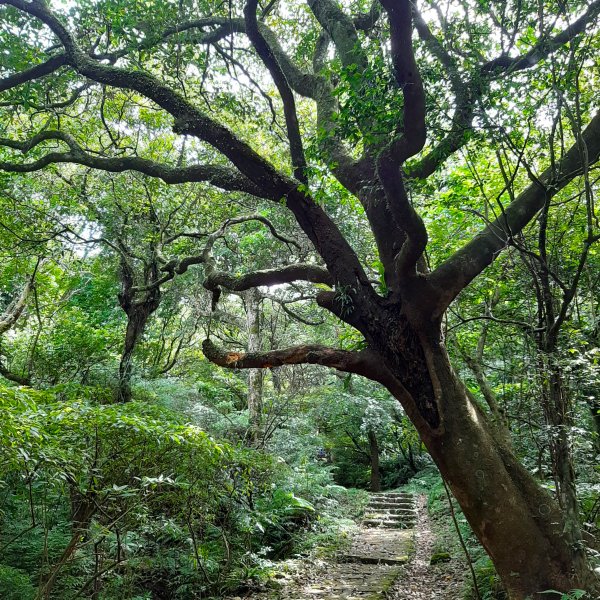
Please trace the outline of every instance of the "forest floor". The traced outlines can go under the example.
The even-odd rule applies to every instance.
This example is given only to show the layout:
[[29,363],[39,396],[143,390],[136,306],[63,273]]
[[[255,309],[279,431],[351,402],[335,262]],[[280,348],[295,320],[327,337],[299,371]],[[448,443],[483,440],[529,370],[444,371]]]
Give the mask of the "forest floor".
[[443,527],[431,522],[427,509],[425,496],[413,496],[409,494],[384,494],[372,494],[360,528],[347,549],[334,561],[312,561],[303,568],[296,563],[296,573],[283,584],[281,589],[264,594],[253,593],[245,598],[276,600],[460,600],[462,592],[467,571],[466,561],[454,552],[448,560],[431,564],[431,557],[450,544]]

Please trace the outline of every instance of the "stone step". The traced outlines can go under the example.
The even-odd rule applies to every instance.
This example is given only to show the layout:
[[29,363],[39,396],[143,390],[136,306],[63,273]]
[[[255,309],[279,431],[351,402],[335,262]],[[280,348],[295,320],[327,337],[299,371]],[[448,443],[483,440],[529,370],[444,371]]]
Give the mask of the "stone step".
[[401,499],[381,499],[370,499],[368,503],[377,504],[381,504],[402,505],[415,505],[414,501],[406,499],[407,500]]
[[407,518],[414,518],[416,513],[405,512],[407,513],[390,513],[383,511],[366,511],[364,517],[365,518],[382,518],[392,520],[401,520]]
[[369,499],[370,502],[383,503],[390,503],[403,504],[407,503],[410,504],[414,504],[415,502],[414,498],[410,497],[398,497],[376,496],[371,496]]
[[380,554],[363,555],[361,554],[346,554],[341,558],[348,563],[358,563],[370,565],[402,565],[409,561],[409,554],[394,556],[396,557]]
[[374,513],[370,512],[365,514],[363,518],[365,520],[382,520],[401,523],[406,522],[414,522],[416,519],[416,514],[399,514],[392,515],[384,513]]
[[394,521],[413,520],[418,516],[416,512],[393,514],[382,511],[366,511],[363,518],[368,519],[382,519]]
[[368,519],[363,522],[363,526],[367,528],[381,528],[383,527],[393,529],[413,529],[415,525],[415,521],[409,521],[393,522],[385,520],[379,519]]
[[384,600],[390,588],[401,572],[401,567],[399,563],[387,564],[379,562],[366,564],[347,563],[335,566],[318,581],[305,585],[301,589],[293,591],[286,595],[286,600],[305,600],[309,599],[320,600]]
[[[326,565],[307,582],[295,583],[282,589],[277,600],[387,600],[393,583],[403,574],[403,566],[414,552],[414,524],[416,520],[415,502],[408,495],[396,494],[391,499],[389,494],[372,495],[370,506],[358,532],[353,538],[347,551],[339,557],[339,563]],[[382,505],[391,504],[389,509],[385,509]],[[260,595],[261,600],[267,600],[266,596]]]
[[399,521],[395,521],[380,519],[366,519],[362,521],[362,526],[376,528],[381,527],[390,528],[405,529],[409,529],[413,527],[416,523],[416,519]]
[[413,502],[415,501],[414,497],[408,496],[398,496],[376,495],[378,496],[371,495],[369,500],[376,501],[380,501],[403,502]]
[[399,513],[413,513],[417,512],[417,508],[413,506],[397,506],[393,507],[377,506],[367,505],[364,511],[379,512],[383,512],[392,514]]
[[341,561],[368,564],[377,564],[400,565],[405,563],[414,550],[414,539],[412,529],[404,528],[367,528],[363,527],[346,554],[341,557]]
[[378,513],[376,514],[397,515],[412,515],[417,514],[417,510],[413,508],[406,507],[398,509],[392,509],[384,507],[366,507],[364,512],[367,514]]
[[367,504],[367,508],[388,509],[401,509],[405,508],[408,509],[412,509],[416,506],[411,503],[400,503],[378,502],[374,503],[370,502]]

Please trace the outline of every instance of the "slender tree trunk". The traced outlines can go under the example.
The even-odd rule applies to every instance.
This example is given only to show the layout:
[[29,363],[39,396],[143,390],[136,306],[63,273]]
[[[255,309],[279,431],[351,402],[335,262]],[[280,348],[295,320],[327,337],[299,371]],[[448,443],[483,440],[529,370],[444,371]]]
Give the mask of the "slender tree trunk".
[[582,547],[582,532],[580,524],[579,509],[569,433],[573,426],[572,409],[569,392],[565,386],[560,367],[556,363],[554,356],[550,353],[547,357],[551,363],[547,364],[543,374],[543,384],[546,389],[545,397],[547,397],[546,416],[550,430],[550,451],[552,459],[552,466],[557,485],[559,503],[564,515],[565,535],[574,547]]
[[368,430],[370,465],[371,467],[371,483],[370,487],[372,492],[377,492],[381,491],[380,464],[379,466],[380,452],[378,442],[375,432],[371,429]]
[[129,402],[132,398],[131,381],[133,370],[132,360],[136,347],[142,336],[149,318],[158,308],[161,298],[160,288],[151,286],[158,278],[158,266],[155,261],[149,265],[144,273],[144,285],[150,285],[150,289],[143,293],[141,298],[137,299],[134,284],[134,272],[126,258],[122,257],[120,268],[121,290],[118,296],[120,305],[127,316],[127,323],[124,344],[119,366],[119,379],[116,397],[118,402]]
[[407,459],[412,472],[416,474],[418,471],[417,465],[416,465],[414,457],[414,453],[412,447],[412,445],[409,441],[407,449]]
[[136,306],[129,312],[128,317],[124,345],[119,366],[119,383],[117,393],[117,401],[122,402],[129,402],[132,398],[131,381],[133,370],[133,355],[138,343],[141,338],[150,314],[143,306]]
[[593,423],[595,428],[594,445],[597,452],[600,452],[600,402],[597,398],[592,398],[588,400],[588,405],[592,418]]
[[81,493],[72,486],[70,492],[72,536],[67,546],[63,551],[58,561],[52,567],[49,573],[45,575],[41,585],[38,597],[46,599],[49,599],[59,574],[65,566],[72,558],[84,539],[88,534],[92,518],[96,512],[97,506],[95,499],[95,494],[89,491]]
[[[263,387],[263,373],[262,369],[250,369],[248,373],[248,394],[247,399],[248,407],[249,429],[249,437],[252,445],[257,446],[261,443],[262,435]],[[246,317],[248,336],[248,353],[260,351],[260,310],[261,298],[260,293],[257,289],[253,288],[245,292]]]

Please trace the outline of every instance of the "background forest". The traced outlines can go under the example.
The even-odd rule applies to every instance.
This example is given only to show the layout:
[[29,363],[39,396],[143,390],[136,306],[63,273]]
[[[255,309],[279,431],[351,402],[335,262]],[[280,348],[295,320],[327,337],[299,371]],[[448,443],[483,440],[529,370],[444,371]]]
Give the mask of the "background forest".
[[[351,159],[383,147],[410,100],[392,77],[391,32],[384,8],[361,1],[240,3],[89,0],[62,3],[0,2],[0,452],[0,598],[10,600],[219,598],[271,582],[284,558],[335,553],[361,512],[368,491],[411,485],[439,504],[444,495],[441,477],[405,409],[385,387],[348,369],[324,370],[320,347],[357,354],[373,344],[349,316],[361,303],[355,288],[327,275],[301,217],[282,201],[262,192],[259,182],[233,174],[220,146],[181,125],[181,118],[137,85],[115,85],[60,54],[60,28],[31,16],[50,7],[101,68],[148,74],[199,107],[265,157],[334,222],[362,265],[369,285],[382,298],[394,297],[394,283],[365,200],[338,171],[345,158],[331,145],[339,139]],[[417,161],[406,165],[407,205],[419,211],[429,241],[415,262],[424,274],[444,263],[503,212],[533,182],[546,181],[547,168],[558,173],[571,145],[590,158],[567,181],[552,186],[534,219],[501,241],[504,251],[454,299],[439,321],[451,362],[473,402],[536,481],[555,498],[581,555],[591,568],[600,566],[600,239],[596,146],[584,134],[598,106],[599,2],[494,2],[460,0],[444,2],[420,1],[413,5],[414,49],[424,84],[430,141]],[[506,598],[487,556],[460,517],[487,598]],[[327,28],[320,6],[350,15],[362,54]],[[253,22],[250,6],[291,85],[281,85],[255,35],[250,43],[241,24]],[[323,73],[333,102],[303,89],[286,59],[308,72]],[[293,90],[303,158],[299,167],[286,92]],[[266,357],[257,368],[235,368],[244,354]],[[469,467],[474,481],[488,476],[476,452]],[[326,311],[317,296],[335,290],[335,310]],[[278,353],[288,347],[310,348],[306,359]]]

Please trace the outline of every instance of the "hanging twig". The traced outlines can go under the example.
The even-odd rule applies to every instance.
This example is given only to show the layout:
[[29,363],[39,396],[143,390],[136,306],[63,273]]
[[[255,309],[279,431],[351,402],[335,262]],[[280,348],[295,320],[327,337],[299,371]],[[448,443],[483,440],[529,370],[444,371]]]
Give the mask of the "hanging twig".
[[464,551],[473,580],[474,590],[476,594],[477,600],[482,600],[482,597],[480,593],[475,572],[471,560],[470,554],[460,530],[456,516],[449,488],[444,478],[442,476],[442,480],[448,501],[451,515],[453,522],[456,531],[461,545]]

